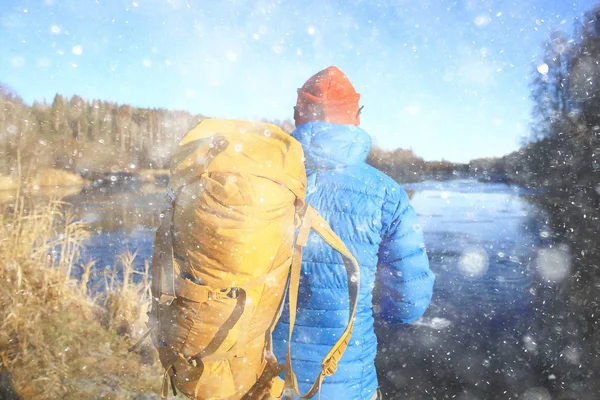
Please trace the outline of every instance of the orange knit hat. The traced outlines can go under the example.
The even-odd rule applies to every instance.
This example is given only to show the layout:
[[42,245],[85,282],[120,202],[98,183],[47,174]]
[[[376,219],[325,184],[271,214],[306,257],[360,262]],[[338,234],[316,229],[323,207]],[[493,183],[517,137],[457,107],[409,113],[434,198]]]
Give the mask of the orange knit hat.
[[297,126],[310,121],[320,121],[341,124],[347,124],[360,125],[359,100],[360,94],[356,92],[353,86],[345,74],[335,66],[331,66],[321,71],[309,78],[303,86],[298,91],[298,96],[294,114],[294,119]]

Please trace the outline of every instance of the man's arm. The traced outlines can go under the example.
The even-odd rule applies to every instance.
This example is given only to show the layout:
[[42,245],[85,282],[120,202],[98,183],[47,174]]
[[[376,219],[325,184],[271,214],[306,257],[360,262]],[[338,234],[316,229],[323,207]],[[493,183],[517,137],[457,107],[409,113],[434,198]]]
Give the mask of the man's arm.
[[418,223],[417,216],[409,201],[407,194],[403,189],[396,187],[393,194],[387,197],[383,209],[383,237],[379,252],[379,259],[378,278],[380,286],[379,300],[380,316],[389,324],[396,325],[414,321],[423,315],[431,300],[435,277],[429,266],[429,261],[426,253],[423,234]]

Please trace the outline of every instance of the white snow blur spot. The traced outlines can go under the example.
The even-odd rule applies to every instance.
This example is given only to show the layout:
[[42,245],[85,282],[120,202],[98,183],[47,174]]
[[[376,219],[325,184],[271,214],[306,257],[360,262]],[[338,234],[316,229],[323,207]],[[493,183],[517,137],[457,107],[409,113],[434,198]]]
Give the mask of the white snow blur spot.
[[151,67],[151,61],[147,59],[144,59],[142,62],[142,64],[146,67]]
[[49,68],[52,64],[51,60],[49,58],[45,57],[42,57],[38,59],[38,66],[41,68]]
[[266,278],[265,279],[265,285],[269,287],[276,287],[278,284],[277,280],[274,276],[270,276]]
[[467,276],[471,278],[478,278],[484,275],[487,271],[489,264],[488,256],[486,251],[480,247],[476,246],[465,249],[458,262],[458,268]]
[[419,114],[420,109],[418,106],[414,105],[410,105],[406,107],[405,110],[409,115],[414,116]]
[[138,3],[134,1],[135,2],[132,2],[133,7],[137,7],[140,5]]
[[232,62],[236,62],[238,58],[238,56],[235,52],[231,51],[227,51],[226,56],[227,59]]
[[551,397],[547,389],[546,389],[542,387],[534,387],[536,388],[531,388],[526,390],[521,398],[523,400],[551,400]]
[[441,198],[444,199],[448,199],[450,195],[449,192],[445,191],[443,193],[442,191]]
[[283,49],[281,48],[283,47],[276,45],[278,46],[273,46],[272,49],[275,54],[281,54]]
[[[299,47],[296,52],[297,55],[302,55],[302,51]],[[599,187],[600,189],[600,186]]]
[[314,35],[316,30],[315,29],[314,27],[310,27],[307,29],[307,33],[310,35]]
[[534,338],[528,334],[523,337],[523,341],[525,349],[530,352],[534,352],[536,351],[538,347],[536,342]]
[[599,195],[600,193],[600,184],[598,184],[595,188],[596,191]]
[[434,317],[429,320],[422,318],[412,323],[412,325],[422,326],[437,330],[441,330],[449,327],[453,323],[446,318]]
[[50,29],[52,34],[60,34],[62,29],[61,28],[60,26],[56,25],[52,25]]
[[80,45],[74,45],[72,49],[73,54],[78,55],[82,55],[83,51],[83,47]]
[[259,40],[260,38],[260,34],[256,33],[255,32],[252,36],[254,40]]
[[544,63],[537,67],[537,70],[540,74],[545,75],[549,72],[549,68],[548,64]]
[[557,281],[561,281],[566,278],[571,268],[571,259],[567,245],[561,245],[556,247],[540,249],[535,260],[535,268],[541,277],[546,280],[555,282]]
[[475,25],[479,27],[483,27],[487,25],[491,22],[491,18],[487,15],[479,15],[481,16],[477,16],[474,20]]
[[75,63],[73,63],[70,65],[74,68],[77,68],[79,66]]
[[102,216],[101,213],[89,212],[87,212],[82,214],[81,218],[83,222],[88,223],[99,221],[103,218],[103,214]]
[[10,62],[13,66],[18,67],[23,67],[25,64],[25,60],[23,57],[19,56],[15,56],[10,59]]
[[576,365],[580,364],[582,355],[582,353],[581,349],[575,347],[569,346],[568,346],[563,350],[563,354],[567,362],[572,363],[570,364]]

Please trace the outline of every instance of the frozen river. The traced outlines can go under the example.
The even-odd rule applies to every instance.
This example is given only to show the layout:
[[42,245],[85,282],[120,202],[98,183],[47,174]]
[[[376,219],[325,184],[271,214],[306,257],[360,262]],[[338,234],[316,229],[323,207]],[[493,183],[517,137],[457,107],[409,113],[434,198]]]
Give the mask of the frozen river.
[[[404,185],[419,216],[432,268],[437,276],[433,300],[424,317],[412,325],[393,329],[378,325],[380,344],[378,367],[382,389],[392,398],[444,398],[449,394],[463,394],[469,398],[511,398],[513,394],[527,392],[537,378],[535,366],[526,360],[528,351],[535,348],[535,338],[529,334],[534,328],[535,267],[535,252],[548,245],[550,235],[536,206],[529,202],[527,192],[520,187],[503,184],[486,184],[470,180],[432,181]],[[82,218],[90,224],[93,234],[85,257],[97,260],[96,282],[101,282],[102,269],[112,269],[119,254],[137,251],[136,265],[139,269],[151,258],[153,235],[163,198],[162,190],[138,190],[94,191],[69,198]],[[489,396],[492,391],[499,396]]]

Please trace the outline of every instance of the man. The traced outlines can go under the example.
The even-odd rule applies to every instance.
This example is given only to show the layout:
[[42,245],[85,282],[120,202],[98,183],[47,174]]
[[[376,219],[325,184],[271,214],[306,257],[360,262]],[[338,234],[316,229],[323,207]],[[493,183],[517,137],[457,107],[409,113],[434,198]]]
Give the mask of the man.
[[[388,176],[365,163],[371,144],[370,135],[359,127],[360,120],[359,95],[343,72],[335,67],[329,67],[310,78],[299,91],[294,115],[296,130],[291,135],[303,145],[307,174],[307,200],[327,221],[358,261],[361,268],[359,303],[352,337],[335,375],[325,378],[321,391],[321,400],[366,400],[380,398],[374,361],[378,345],[374,331],[374,317],[382,318],[387,324],[395,325],[414,321],[424,313],[431,300],[434,276],[430,269],[422,235],[417,223],[417,217],[404,190]],[[291,347],[294,368],[301,390],[306,391],[321,369],[320,362],[346,327],[348,316],[347,275],[340,257],[316,235],[311,234],[304,253],[296,322]],[[286,306],[273,335],[275,354],[280,361],[286,359],[289,310]],[[373,312],[373,290],[376,280],[380,288],[377,312]]]

